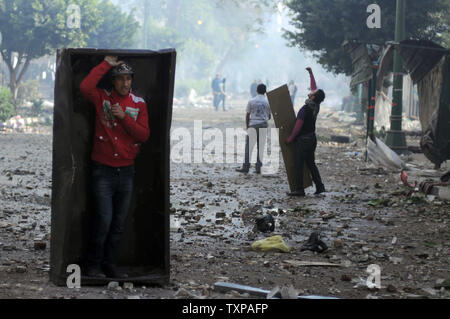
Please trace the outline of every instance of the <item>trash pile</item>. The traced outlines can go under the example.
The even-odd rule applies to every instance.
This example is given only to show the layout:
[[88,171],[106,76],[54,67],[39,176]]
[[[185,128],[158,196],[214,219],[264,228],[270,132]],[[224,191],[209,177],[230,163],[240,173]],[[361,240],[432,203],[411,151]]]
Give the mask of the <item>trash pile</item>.
[[410,195],[414,193],[420,192],[426,195],[435,196],[441,199],[446,200],[450,200],[450,171],[441,176],[440,181],[436,181],[432,179],[426,179],[420,182],[416,181],[412,184],[408,182],[408,176],[406,171],[402,170],[400,178],[404,186],[408,188]]
[[40,133],[39,125],[46,125],[50,127],[52,126],[53,120],[52,116],[30,117],[23,118],[19,115],[13,117],[7,121],[2,123],[0,121],[0,131],[10,132],[33,133]]
[[370,137],[367,142],[367,149],[368,157],[374,164],[388,168],[396,170],[397,169],[404,169],[407,167],[403,161],[398,155],[379,139],[375,137],[375,142]]

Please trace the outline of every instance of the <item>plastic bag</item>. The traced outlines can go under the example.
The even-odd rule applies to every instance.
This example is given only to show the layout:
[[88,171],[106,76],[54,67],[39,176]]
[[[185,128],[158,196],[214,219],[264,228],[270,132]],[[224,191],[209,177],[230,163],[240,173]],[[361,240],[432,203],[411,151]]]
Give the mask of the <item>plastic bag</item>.
[[283,239],[280,235],[276,235],[276,236],[269,237],[265,239],[259,240],[253,243],[251,246],[254,251],[259,251],[266,252],[271,251],[290,252],[291,248],[285,244],[284,240]]
[[401,159],[398,155],[379,139],[375,137],[375,143],[369,137],[367,144],[367,150],[369,159],[374,163],[388,168],[395,169],[405,169],[406,167],[405,163]]

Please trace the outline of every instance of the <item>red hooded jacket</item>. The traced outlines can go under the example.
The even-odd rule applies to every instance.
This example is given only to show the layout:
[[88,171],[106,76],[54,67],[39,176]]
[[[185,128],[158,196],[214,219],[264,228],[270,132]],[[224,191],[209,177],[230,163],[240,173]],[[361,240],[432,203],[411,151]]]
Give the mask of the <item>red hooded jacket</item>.
[[[104,61],[92,69],[88,76],[84,79],[80,85],[80,89],[84,97],[94,104],[96,110],[95,133],[92,153],[91,157],[93,161],[113,167],[119,167],[133,165],[140,148],[140,144],[146,141],[149,137],[150,132],[148,124],[148,117],[147,106],[144,100],[130,92],[130,93],[124,96],[119,95],[113,88],[111,92],[97,88],[97,84],[106,73],[110,70],[111,66],[107,61]],[[114,118],[109,107],[117,103],[120,105],[126,114],[124,119]]]

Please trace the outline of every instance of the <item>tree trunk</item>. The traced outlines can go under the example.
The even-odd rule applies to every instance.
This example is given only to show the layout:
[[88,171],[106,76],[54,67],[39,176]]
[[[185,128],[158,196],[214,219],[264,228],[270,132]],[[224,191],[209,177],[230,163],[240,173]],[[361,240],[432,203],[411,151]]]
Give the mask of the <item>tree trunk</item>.
[[[9,74],[9,87],[12,94],[15,111],[17,111],[17,107],[18,101],[17,102],[18,95],[18,91],[22,80],[28,68],[30,63],[30,59],[23,54],[19,54],[18,60],[16,66],[13,65],[13,52],[2,52],[1,53],[4,61],[8,68]],[[24,58],[25,62],[23,63]],[[20,73],[19,71],[20,68]]]
[[178,24],[178,20],[180,5],[180,0],[171,0],[170,2],[169,9],[168,20],[168,24],[172,29],[176,30]]
[[228,49],[226,53],[221,60],[220,60],[215,69],[215,73],[221,73],[223,68],[228,61],[232,55],[235,46],[234,42]]

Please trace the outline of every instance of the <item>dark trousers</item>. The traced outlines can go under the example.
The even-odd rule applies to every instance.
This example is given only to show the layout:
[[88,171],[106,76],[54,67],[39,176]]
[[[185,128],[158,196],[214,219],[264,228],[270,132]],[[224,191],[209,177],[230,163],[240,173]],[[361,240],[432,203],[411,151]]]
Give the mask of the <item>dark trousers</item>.
[[[245,156],[245,160],[242,168],[248,170],[250,167],[250,158],[255,142],[254,140],[256,139],[257,151],[257,161],[255,167],[259,171],[262,166],[262,159],[261,159],[267,133],[259,129],[267,129],[268,125],[266,123],[262,124],[258,124],[249,126],[249,129],[255,129],[256,136],[250,133],[246,135]],[[253,135],[251,136],[252,140],[251,142],[249,134]]]
[[116,168],[99,164],[94,164],[92,172],[92,182],[94,202],[95,209],[93,219],[90,242],[88,252],[88,266],[95,267],[102,265],[107,266],[115,265],[117,252],[124,229],[124,225],[129,209],[133,189],[134,173],[134,166]]
[[296,176],[295,180],[296,190],[300,191],[304,190],[303,181],[304,172],[303,170],[305,162],[311,174],[312,179],[317,189],[324,186],[323,185],[319,171],[315,163],[315,152],[317,145],[317,140],[315,135],[308,137],[298,137],[295,143],[295,172]]

